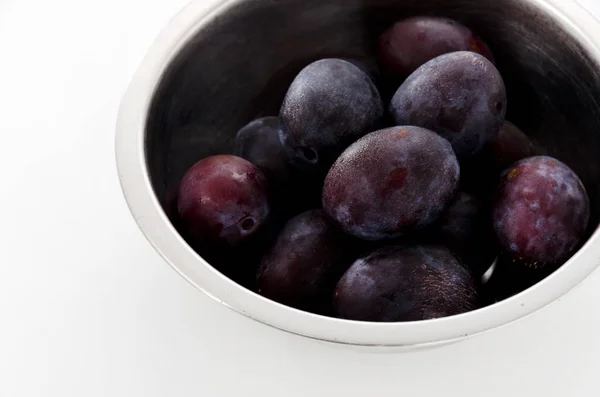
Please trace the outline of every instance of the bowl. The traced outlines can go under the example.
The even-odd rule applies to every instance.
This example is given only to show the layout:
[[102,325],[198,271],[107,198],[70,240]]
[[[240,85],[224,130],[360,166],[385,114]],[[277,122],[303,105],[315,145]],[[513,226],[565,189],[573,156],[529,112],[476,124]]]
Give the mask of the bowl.
[[[254,320],[285,331],[318,340],[350,345],[418,348],[456,341],[518,320],[555,301],[589,276],[600,264],[600,234],[596,230],[600,215],[600,24],[574,2],[562,1],[553,4],[541,0],[317,0],[231,0],[218,2],[208,10],[205,2],[192,3],[173,19],[153,44],[134,77],[121,105],[117,126],[116,153],[120,181],[131,212],[147,238],[168,263],[192,284],[222,304]],[[532,288],[499,303],[461,315],[425,321],[397,323],[370,323],[329,318],[293,309],[264,298],[238,285],[216,270],[193,250],[180,235],[169,218],[174,190],[186,169],[206,155],[232,152],[236,130],[255,117],[277,114],[287,87],[302,67],[316,59],[330,56],[354,58],[372,67],[375,38],[397,19],[417,14],[434,14],[458,19],[479,33],[491,47],[506,82],[508,94],[508,117],[554,155],[574,169],[584,182],[590,197],[592,213],[587,243],[562,267]]]

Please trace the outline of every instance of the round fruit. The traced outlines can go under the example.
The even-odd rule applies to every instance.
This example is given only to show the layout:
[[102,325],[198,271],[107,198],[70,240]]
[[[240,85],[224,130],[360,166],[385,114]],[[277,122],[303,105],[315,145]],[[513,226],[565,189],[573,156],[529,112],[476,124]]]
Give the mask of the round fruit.
[[284,221],[291,216],[296,215],[306,210],[319,207],[323,180],[324,176],[320,177],[304,173],[292,167],[283,149],[279,136],[280,125],[278,117],[265,117],[254,120],[238,131],[236,138],[236,155],[249,161],[258,167],[265,175],[269,182],[269,187],[272,213],[277,213],[277,217],[283,217]]
[[443,55],[433,59],[420,67],[399,87],[390,104],[390,112],[397,125],[414,125],[423,127],[436,132],[450,141],[458,157],[468,157],[477,153],[497,136],[504,120],[506,109],[506,90],[501,76],[493,64],[483,56],[470,52],[463,51]]
[[338,317],[355,320],[387,322],[424,320],[454,315],[477,309],[479,300],[476,280],[470,273],[447,248],[436,246],[396,246],[381,249],[362,259],[356,260],[337,284],[334,299],[334,306]]
[[287,157],[284,152],[279,138],[279,121],[278,117],[264,117],[252,121],[239,130],[236,136],[236,145],[235,154],[247,160],[257,166],[267,177],[271,185],[282,184],[288,184],[290,177],[290,169]]
[[348,233],[367,240],[376,240],[401,236],[411,231],[421,229],[435,222],[444,211],[455,193],[459,178],[459,165],[449,143],[438,135],[425,129],[412,126],[390,128],[370,133],[349,147],[336,161],[326,178],[323,191],[323,209],[331,217]]
[[489,156],[492,163],[496,170],[504,170],[512,164],[518,161],[535,155],[535,149],[533,143],[521,130],[509,121],[505,121],[498,135],[485,150],[485,154]]
[[243,242],[257,233],[269,217],[268,190],[267,179],[259,169],[249,162],[239,157],[228,155],[216,155],[201,160],[188,170],[182,179],[179,190],[178,199],[178,211],[181,219],[185,226],[194,237],[206,243],[233,245]]
[[360,137],[376,128],[383,115],[383,104],[377,89],[366,73],[352,63],[339,59],[322,59],[309,65],[302,70],[291,84],[281,108],[280,117],[282,128],[280,137],[288,157],[298,166],[310,170],[327,169],[339,154],[350,144]]
[[447,53],[459,51],[470,51],[478,53],[493,61],[493,57],[487,45],[467,27],[451,19],[439,17],[421,16],[402,20],[396,23],[382,34],[378,41],[377,59],[387,73],[400,77],[406,77],[423,64],[436,57]]
[[539,267],[545,264],[556,264],[567,260],[584,237],[590,217],[589,200],[583,184],[574,172],[564,164],[554,158],[543,156],[538,156],[521,160],[503,172],[493,211],[493,226],[504,249],[511,257],[534,267]]
[[301,214],[293,218],[288,222],[280,233],[274,246],[262,259],[258,274],[258,290],[261,295],[281,303],[298,308],[313,310],[320,310],[330,304],[335,284],[350,264],[348,238],[336,227],[332,223],[321,210],[313,210]]

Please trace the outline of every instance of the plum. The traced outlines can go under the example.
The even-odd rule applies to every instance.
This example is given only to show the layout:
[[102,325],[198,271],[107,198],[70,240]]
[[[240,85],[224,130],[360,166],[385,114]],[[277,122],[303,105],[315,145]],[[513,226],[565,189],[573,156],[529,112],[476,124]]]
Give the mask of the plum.
[[236,145],[235,154],[247,160],[257,166],[265,175],[268,179],[271,185],[288,184],[290,179],[290,166],[280,141],[279,136],[279,121],[278,117],[263,117],[252,121],[239,130],[236,136]]
[[291,160],[297,167],[307,170],[327,170],[340,153],[351,143],[377,127],[383,115],[383,104],[378,91],[368,75],[358,67],[351,63],[340,59],[329,58],[314,62],[304,68],[296,77],[289,88],[282,105],[280,112],[281,129],[280,136],[284,149]]
[[279,137],[280,125],[278,117],[264,117],[252,121],[239,130],[236,137],[236,147],[235,154],[251,162],[263,171],[269,182],[272,212],[277,216],[287,221],[288,217],[295,215],[312,208],[319,208],[322,186],[322,178],[306,174],[292,167],[284,151]]
[[509,256],[533,267],[540,267],[546,264],[559,264],[568,259],[580,243],[585,235],[590,215],[589,201],[586,190],[578,176],[565,164],[553,158],[545,156],[534,156],[518,162],[503,172],[492,212],[494,229],[503,248]]
[[370,133],[349,147],[337,160],[326,177],[323,190],[323,209],[347,233],[366,240],[378,240],[398,237],[431,225],[442,215],[456,191],[459,179],[459,166],[455,155],[449,143],[435,133],[419,127],[409,126],[398,126]]
[[179,215],[184,226],[195,239],[204,243],[232,246],[242,243],[255,235],[268,220],[270,212],[270,206],[268,200],[268,182],[264,174],[254,165],[240,157],[229,155],[214,155],[199,161],[186,172],[180,184],[177,203]]
[[349,255],[353,251],[350,238],[342,233],[327,217],[322,210],[312,210],[303,213],[289,220],[279,235],[274,245],[262,259],[257,278],[258,291],[261,295],[276,301],[294,307],[314,311],[325,310],[330,303],[335,284],[352,261]]
[[411,74],[396,92],[388,108],[397,125],[414,125],[432,130],[449,140],[458,157],[463,158],[475,155],[497,136],[504,121],[506,109],[506,90],[501,75],[492,63],[484,57],[476,53],[461,51],[439,56],[424,64]]
[[500,172],[519,160],[534,156],[536,149],[531,139],[516,126],[509,121],[505,121],[498,135],[488,146],[484,151],[484,154],[489,157],[495,170]]
[[413,321],[431,319],[459,314],[478,308],[480,302],[478,282],[469,271],[450,250],[444,247],[432,245],[413,245],[411,246],[395,246],[383,248],[364,258],[355,261],[337,284],[334,297],[334,307],[338,316],[345,319],[382,322]]
[[377,47],[377,56],[379,64],[388,74],[403,78],[409,75],[422,65],[435,57],[448,53],[459,51],[470,51],[478,53],[493,61],[493,56],[485,43],[467,27],[451,19],[441,17],[425,16],[418,16],[405,19],[397,22],[387,30],[379,37]]

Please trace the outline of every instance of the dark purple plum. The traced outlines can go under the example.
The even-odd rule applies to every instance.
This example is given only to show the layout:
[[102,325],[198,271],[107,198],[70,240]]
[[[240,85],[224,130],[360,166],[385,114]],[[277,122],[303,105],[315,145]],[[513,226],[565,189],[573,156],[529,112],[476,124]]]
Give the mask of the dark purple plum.
[[480,277],[490,268],[497,256],[499,250],[496,242],[489,209],[480,201],[467,193],[459,192],[454,198],[441,220],[438,234],[439,242],[447,247],[462,259],[463,263],[467,265],[475,276]]
[[460,161],[461,174],[460,189],[475,197],[486,204],[491,205],[495,191],[497,187],[500,176],[500,172],[493,167],[489,158],[484,158],[479,155]]
[[334,297],[334,306],[337,315],[342,318],[363,321],[390,322],[423,320],[455,315],[476,309],[479,305],[478,283],[469,271],[450,250],[441,246],[395,246],[381,249],[364,258],[355,261],[337,284]]
[[236,145],[235,154],[247,160],[257,166],[265,175],[268,179],[271,185],[282,184],[288,184],[290,179],[290,166],[280,141],[279,136],[279,121],[278,117],[264,117],[252,121],[239,130],[236,136]]
[[428,226],[436,222],[445,210],[456,191],[459,179],[459,166],[455,155],[449,143],[435,133],[419,127],[405,126],[380,130],[369,134],[353,144],[340,156],[330,170],[325,180],[323,191],[323,207],[326,213],[335,220],[345,232],[366,240],[377,240],[399,237]]
[[182,222],[190,234],[196,239],[205,243],[232,246],[242,243],[255,235],[268,220],[270,209],[268,201],[268,182],[264,174],[255,166],[249,162],[239,157],[228,155],[215,155],[201,160],[189,169],[184,176],[180,184],[178,196],[178,212]]
[[398,21],[381,35],[378,41],[377,55],[378,61],[384,71],[399,78],[405,78],[425,63],[438,56],[448,53],[459,51],[470,51],[478,53],[493,61],[493,57],[487,45],[467,27],[453,20],[447,18],[426,16],[419,16]]
[[498,135],[484,150],[484,154],[489,156],[494,168],[499,171],[504,170],[512,164],[523,159],[534,156],[536,151],[533,143],[526,134],[521,131],[517,126],[508,121],[505,121]]
[[308,209],[320,207],[321,190],[323,177],[319,178],[314,175],[306,175],[292,167],[283,149],[279,136],[279,119],[275,117],[265,117],[254,120],[238,131],[236,138],[236,147],[235,154],[249,161],[258,167],[268,177],[272,210],[287,221],[287,217],[295,215]]
[[462,51],[439,56],[424,64],[408,77],[395,94],[388,109],[397,125],[415,125],[432,130],[449,140],[459,158],[469,157],[476,154],[497,136],[504,121],[506,109],[506,90],[500,73],[491,62],[481,55],[471,52]]
[[287,223],[279,235],[274,245],[262,259],[257,278],[258,291],[261,295],[276,301],[294,307],[314,311],[326,310],[328,305],[330,306],[335,284],[353,260],[349,254],[352,250],[349,237],[342,233],[327,217],[322,210],[312,210],[296,216]]
[[499,240],[507,255],[532,267],[540,267],[546,264],[559,264],[568,259],[581,242],[585,234],[590,216],[589,200],[585,189],[580,179],[568,166],[553,158],[545,156],[536,156],[519,161],[503,172],[492,213],[493,225]]
[[286,95],[280,111],[281,132],[280,137],[287,155],[297,167],[309,170],[326,170],[346,147],[356,140],[377,127],[383,116],[383,103],[375,86],[366,73],[352,63],[339,59],[330,58],[314,62],[303,69],[293,81]]

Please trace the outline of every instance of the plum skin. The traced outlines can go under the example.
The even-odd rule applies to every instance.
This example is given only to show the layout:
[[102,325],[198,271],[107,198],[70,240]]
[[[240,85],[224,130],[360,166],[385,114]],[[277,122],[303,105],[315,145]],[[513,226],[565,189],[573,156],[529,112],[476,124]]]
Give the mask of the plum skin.
[[447,53],[459,51],[471,51],[481,54],[493,62],[494,58],[486,44],[467,27],[453,20],[441,17],[417,16],[398,21],[381,35],[378,40],[377,51],[377,59],[387,73],[400,77],[406,77],[423,64],[436,57]]
[[261,228],[268,220],[270,212],[268,197],[268,183],[264,174],[253,164],[239,157],[230,155],[214,155],[201,160],[191,167],[182,178],[178,194],[178,211],[181,221],[194,238],[203,243],[232,246],[245,242],[258,233]]
[[326,310],[330,302],[336,282],[351,263],[352,244],[348,236],[344,235],[321,210],[311,210],[296,216],[288,221],[280,233],[274,245],[262,258],[257,277],[258,293],[273,300],[296,308],[314,311]]
[[385,247],[353,263],[337,284],[334,297],[334,307],[339,318],[363,321],[386,322],[425,320],[459,314],[476,309],[479,305],[478,283],[468,270],[451,251],[441,246],[399,246]]
[[426,63],[413,72],[397,90],[389,106],[389,111],[397,125],[415,125],[432,130],[449,140],[459,158],[467,158],[476,154],[497,136],[504,121],[506,110],[506,90],[501,75],[492,63],[483,56],[471,52],[461,51],[439,56]]
[[492,214],[495,232],[507,255],[533,267],[541,267],[547,264],[559,264],[568,259],[583,238],[589,222],[590,212],[589,201],[586,190],[578,176],[567,166],[554,158],[543,156],[536,156],[519,161],[503,172],[496,196]]
[[271,116],[259,118],[252,121],[240,129],[236,135],[236,142],[235,155],[245,159],[257,166],[265,175],[272,185],[279,184],[288,184],[290,177],[290,166],[280,141],[279,136],[279,132],[280,126],[278,117]]
[[351,143],[377,127],[383,116],[383,102],[374,84],[366,73],[350,62],[333,58],[327,58],[309,64],[298,74],[290,86],[282,104],[279,117],[281,124],[280,138],[287,156],[296,167],[310,171],[327,170],[340,153]]
[[249,161],[258,167],[268,179],[272,213],[286,221],[288,217],[301,213],[306,210],[320,207],[322,181],[315,175],[306,174],[294,168],[290,163],[279,138],[280,126],[279,117],[260,117],[250,122],[240,129],[236,136],[236,143],[235,154]]
[[395,238],[431,225],[441,216],[455,193],[459,180],[460,172],[457,160],[448,141],[433,132],[415,126],[399,126],[373,132],[354,143],[340,156],[329,172],[325,180],[323,191],[323,209],[347,233],[366,240],[377,240]]
[[526,134],[506,119],[498,135],[490,144],[485,153],[490,156],[496,171],[501,172],[512,164],[523,159],[534,156],[536,151],[533,143]]

